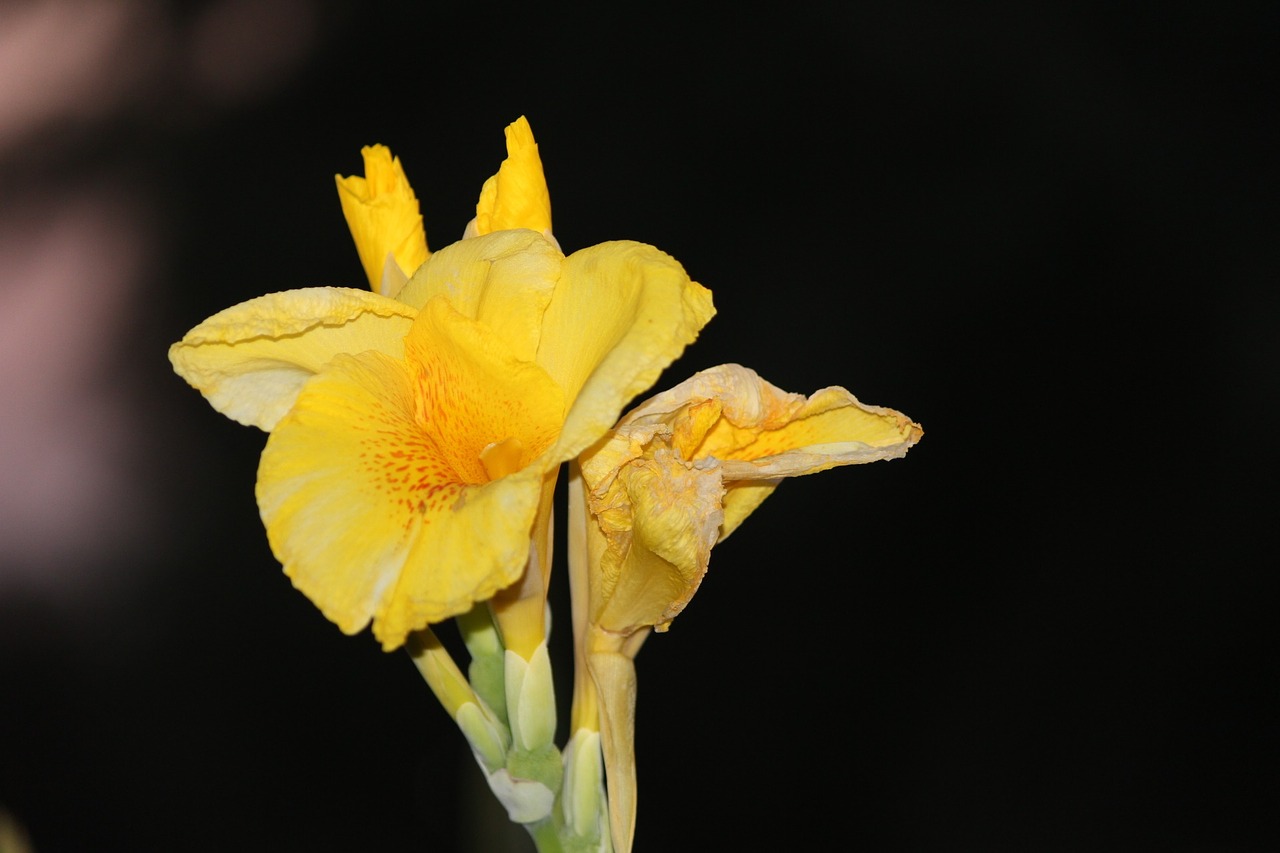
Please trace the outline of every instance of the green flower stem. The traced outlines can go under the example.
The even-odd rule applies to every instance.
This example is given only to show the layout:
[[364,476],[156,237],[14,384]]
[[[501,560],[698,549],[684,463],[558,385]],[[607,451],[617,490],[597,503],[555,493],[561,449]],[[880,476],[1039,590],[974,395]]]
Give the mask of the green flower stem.
[[560,835],[553,821],[549,818],[536,823],[524,825],[532,838],[539,853],[565,853],[565,849],[561,842]]
[[490,773],[502,768],[507,761],[510,735],[505,722],[497,718],[473,689],[432,630],[425,628],[409,636],[406,646],[420,673],[447,712],[455,721],[473,749],[480,764]]
[[539,851],[562,853],[613,853],[609,827],[608,803],[605,796],[599,732],[579,729],[571,738],[564,752],[564,781],[554,809],[545,818],[524,824]]
[[414,663],[432,691],[452,718],[456,718],[459,708],[468,703],[479,703],[477,695],[450,655],[430,628],[425,628],[408,635],[406,647]]

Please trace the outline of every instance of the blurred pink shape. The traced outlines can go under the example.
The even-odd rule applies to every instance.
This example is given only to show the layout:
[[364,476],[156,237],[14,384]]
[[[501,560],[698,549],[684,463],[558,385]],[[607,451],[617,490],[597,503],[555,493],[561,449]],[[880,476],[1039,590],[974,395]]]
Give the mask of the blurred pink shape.
[[[15,3],[0,1],[0,167],[26,166],[8,173],[22,178],[27,188],[4,187],[0,195],[0,594],[14,585],[57,592],[58,600],[74,600],[122,579],[100,577],[113,560],[152,543],[147,525],[155,503],[136,461],[161,441],[129,395],[139,379],[164,366],[164,352],[149,353],[145,364],[126,346],[137,303],[146,297],[143,283],[161,271],[148,267],[161,253],[150,220],[157,214],[143,206],[147,190],[99,176],[76,186],[56,173],[61,157],[90,137],[66,130],[90,130],[108,121],[147,116],[146,109],[210,119],[235,104],[281,86],[318,42],[319,26],[314,0],[223,0],[203,4],[191,18],[181,19],[159,0],[49,0]],[[109,176],[115,164],[102,161],[95,170]]]
[[75,197],[35,203],[18,215],[0,213],[0,400],[4,400],[0,426],[0,541],[3,545],[0,581],[61,582],[77,560],[99,560],[139,530],[146,502],[126,458],[139,429],[118,379],[131,299],[135,299],[148,247],[136,214],[113,193],[85,191]]
[[143,0],[45,0],[41,3],[0,3],[0,154],[59,122],[88,123],[117,111],[153,68],[161,43],[157,4]]

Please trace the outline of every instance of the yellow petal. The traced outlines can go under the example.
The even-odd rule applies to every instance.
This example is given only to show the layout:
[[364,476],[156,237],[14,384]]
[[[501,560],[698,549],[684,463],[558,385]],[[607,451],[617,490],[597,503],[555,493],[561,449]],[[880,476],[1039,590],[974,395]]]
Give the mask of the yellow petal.
[[411,368],[420,399],[418,417],[432,430],[441,450],[455,470],[463,474],[469,482],[486,482],[496,468],[499,475],[523,469],[536,459],[555,441],[564,413],[564,394],[538,365],[520,358],[482,322],[464,316],[445,298],[435,298],[425,306],[405,341],[406,360]]
[[524,228],[549,235],[551,231],[551,212],[549,195],[536,143],[527,119],[522,116],[506,128],[505,132],[508,155],[495,175],[488,179],[483,186],[478,203],[474,228],[476,234],[483,235],[502,230]]
[[589,614],[591,625],[622,636],[649,626],[661,632],[687,604],[705,575],[712,546],[732,532],[784,477],[812,473],[836,466],[900,457],[923,435],[919,427],[897,411],[862,405],[844,389],[826,388],[809,398],[781,391],[744,367],[726,365],[699,373],[687,381],[648,400],[624,417],[607,439],[583,454],[580,464],[595,532],[606,544],[592,553]]
[[724,365],[704,371],[643,403],[619,422],[620,431],[666,422],[685,459],[718,459],[728,491],[724,501],[725,521],[721,539],[730,534],[764,499],[782,478],[819,472],[833,467],[902,457],[923,435],[922,429],[899,411],[863,404],[844,388],[828,387],[806,397],[781,390],[740,365]]
[[[564,409],[561,393],[537,366],[515,359],[482,325],[459,314],[440,298],[426,305],[406,340],[404,362],[375,353],[336,358],[305,385],[294,407],[271,434],[259,468],[258,501],[273,550],[295,585],[346,633],[357,633],[372,619],[374,633],[386,650],[400,646],[409,632],[462,612],[518,579],[529,556],[530,534],[542,490],[544,467],[530,465],[554,438]],[[483,458],[488,447],[502,444],[511,464],[522,468],[492,481]]]
[[533,231],[514,230],[461,241],[435,252],[402,290],[398,300],[419,307],[435,296],[444,296],[464,315],[484,322],[523,360],[534,360],[540,336],[543,316],[559,277],[564,258],[557,247]]
[[417,312],[404,304],[364,291],[336,288],[310,288],[270,294],[233,306],[205,320],[170,348],[169,356],[175,371],[207,398],[217,411],[241,423],[270,431],[292,406],[303,383],[338,353],[356,353],[373,350],[398,358],[403,353],[403,341]]
[[[605,490],[591,494],[590,499],[608,546],[599,562],[598,573],[592,583],[591,623],[605,631],[622,636],[650,626],[663,631],[693,596],[705,575],[712,546],[716,543],[722,521],[721,500],[724,491],[718,470],[692,467],[660,444],[622,466]],[[590,483],[595,472],[584,467],[584,477]]]
[[624,406],[637,394],[647,389],[695,337],[714,314],[710,291],[690,279],[678,262],[652,246],[630,242],[608,242],[572,254],[567,259],[544,317],[537,359],[573,402],[554,454],[563,459],[572,458],[601,437],[613,425]]
[[408,182],[398,158],[393,158],[387,146],[375,145],[362,148],[365,176],[335,177],[342,209],[370,285],[374,291],[389,296],[397,295],[383,288],[394,288],[414,273],[429,255],[419,204]]

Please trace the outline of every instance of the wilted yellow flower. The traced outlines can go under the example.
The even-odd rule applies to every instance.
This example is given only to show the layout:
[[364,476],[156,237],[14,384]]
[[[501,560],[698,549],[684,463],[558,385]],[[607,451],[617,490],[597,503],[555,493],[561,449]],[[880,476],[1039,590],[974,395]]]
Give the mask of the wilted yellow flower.
[[[627,401],[648,387],[713,315],[709,292],[691,280],[677,262],[651,246],[628,242],[606,243],[565,257],[546,235],[550,222],[545,188],[527,124],[520,120],[497,194],[485,193],[477,209],[477,235],[429,255],[395,297],[346,288],[314,288],[270,294],[223,311],[196,327],[169,350],[174,368],[225,415],[271,432],[259,466],[257,497],[272,549],[293,581],[343,632],[356,633],[372,620],[374,634],[387,650],[403,644],[408,633],[460,613],[518,580],[530,558],[535,522],[547,515],[556,468],[605,434]],[[348,185],[360,211],[347,217],[375,224],[352,229],[372,285],[379,287],[378,258],[412,266],[416,254],[401,254],[401,224],[412,221],[403,202],[413,194],[392,160],[394,215],[362,219],[383,195],[369,186]],[[489,231],[478,223],[485,216],[511,230]]]
[[807,398],[778,389],[747,368],[725,365],[705,371],[643,403],[620,420],[607,441],[584,455],[581,464],[592,516],[607,545],[594,578],[590,620],[608,632],[625,635],[650,626],[662,632],[689,601],[706,571],[711,547],[734,531],[785,477],[809,474],[838,466],[901,457],[921,438],[922,429],[897,411],[864,405],[842,388],[826,388]]
[[592,679],[577,686],[588,694],[576,707],[575,724],[590,727],[593,712],[600,722],[615,846],[628,850],[634,823],[634,657],[651,628],[663,632],[685,607],[705,576],[712,547],[731,533],[775,489],[781,479],[844,465],[901,457],[923,436],[919,426],[897,411],[864,405],[842,388],[826,388],[807,398],[781,391],[744,367],[725,365],[705,371],[647,401],[624,416],[608,437],[581,456],[581,506],[585,514],[585,558],[575,570],[575,590],[584,618],[577,624],[580,653]]

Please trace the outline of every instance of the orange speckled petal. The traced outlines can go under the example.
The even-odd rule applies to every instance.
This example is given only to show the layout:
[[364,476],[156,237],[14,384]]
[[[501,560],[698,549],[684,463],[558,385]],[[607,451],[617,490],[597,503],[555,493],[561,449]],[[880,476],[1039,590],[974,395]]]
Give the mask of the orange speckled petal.
[[556,440],[564,414],[564,396],[559,388],[536,363],[522,360],[485,324],[462,315],[447,298],[438,297],[426,304],[405,341],[406,358],[419,392],[419,417],[437,438],[441,450],[458,472],[474,483],[489,477],[486,466],[509,471],[527,467]]
[[484,335],[486,330],[440,301],[430,304],[414,329],[404,362],[375,353],[338,357],[304,386],[292,411],[274,429],[260,463],[257,494],[271,547],[295,585],[346,633],[356,633],[372,620],[374,635],[388,651],[401,645],[409,632],[456,615],[518,579],[529,556],[530,534],[541,493],[543,466],[526,465],[491,480],[481,456],[492,445],[501,445],[506,470],[527,462],[553,439],[563,406],[558,389],[534,366],[521,363]]

